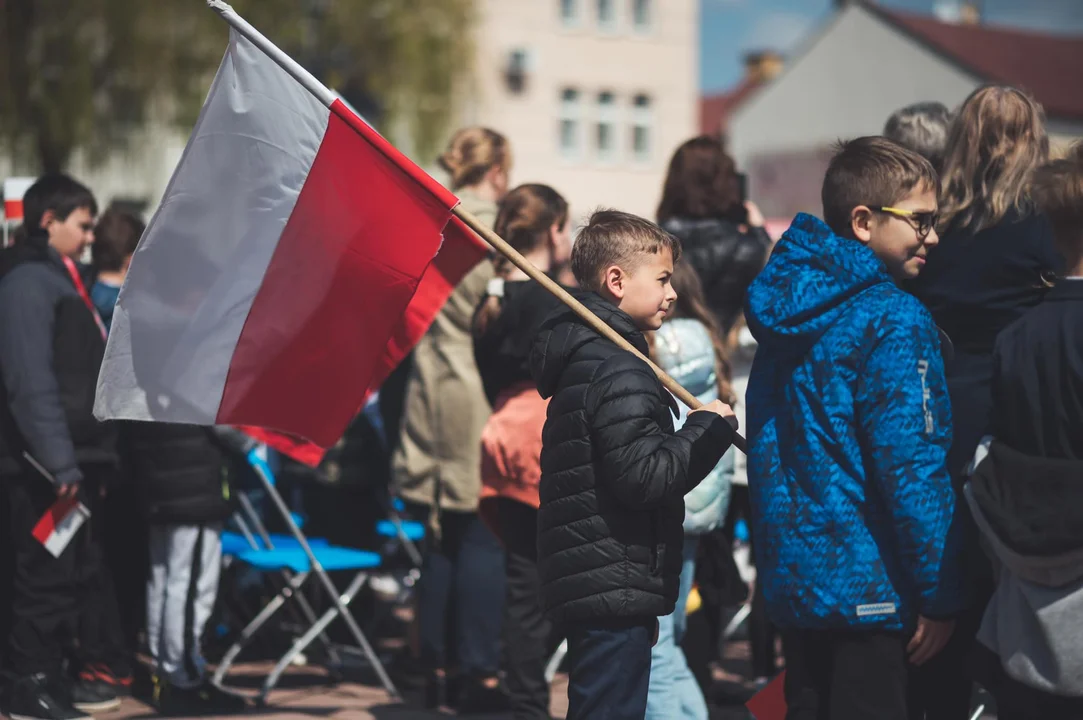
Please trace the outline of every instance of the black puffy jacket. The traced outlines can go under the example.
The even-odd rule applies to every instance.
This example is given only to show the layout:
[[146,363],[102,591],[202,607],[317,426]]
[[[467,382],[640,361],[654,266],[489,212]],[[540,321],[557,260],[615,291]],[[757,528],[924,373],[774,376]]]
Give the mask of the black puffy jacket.
[[703,285],[708,304],[722,325],[723,332],[728,332],[740,316],[748,287],[764,266],[772,241],[763,227],[752,227],[743,233],[737,224],[729,220],[714,218],[697,219],[671,218],[662,223],[662,228],[681,239],[683,256],[696,271]]
[[[556,623],[622,617],[649,617],[669,614],[675,607],[682,559],[684,495],[704,478],[731,444],[733,431],[727,422],[712,413],[694,413],[679,432],[673,430],[674,401],[646,363],[600,336],[566,307],[552,313],[542,325],[531,354],[531,370],[542,396],[551,399],[543,435],[538,532],[538,559],[543,607]],[[646,341],[629,316],[595,294],[582,294],[580,300],[642,352],[648,351]]]
[[204,427],[183,424],[152,422],[129,422],[123,424],[123,437],[129,469],[146,512],[148,521],[154,524],[203,524],[224,522],[231,514],[233,509],[225,471],[228,459],[242,457],[256,445],[255,441],[236,430],[222,426]]

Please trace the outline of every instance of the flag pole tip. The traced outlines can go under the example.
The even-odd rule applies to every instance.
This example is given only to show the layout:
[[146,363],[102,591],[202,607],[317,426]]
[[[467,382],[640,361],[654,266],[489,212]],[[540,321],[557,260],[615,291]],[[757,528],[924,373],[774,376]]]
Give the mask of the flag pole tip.
[[228,3],[223,0],[207,0],[208,7],[219,12],[232,12],[233,8]]

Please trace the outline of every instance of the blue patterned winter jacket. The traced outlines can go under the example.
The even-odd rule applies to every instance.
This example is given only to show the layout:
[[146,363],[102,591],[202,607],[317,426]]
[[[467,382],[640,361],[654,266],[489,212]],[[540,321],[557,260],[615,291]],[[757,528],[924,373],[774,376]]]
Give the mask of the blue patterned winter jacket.
[[951,417],[936,325],[919,301],[896,286],[875,254],[861,243],[834,235],[822,221],[801,213],[777,245],[765,269],[748,290],[748,324],[759,344],[748,384],[749,482],[752,506],[756,566],[771,619],[782,628],[907,630],[914,626],[918,614],[946,619],[962,608],[957,528],[948,536],[954,512],[954,496],[945,461],[951,438]]

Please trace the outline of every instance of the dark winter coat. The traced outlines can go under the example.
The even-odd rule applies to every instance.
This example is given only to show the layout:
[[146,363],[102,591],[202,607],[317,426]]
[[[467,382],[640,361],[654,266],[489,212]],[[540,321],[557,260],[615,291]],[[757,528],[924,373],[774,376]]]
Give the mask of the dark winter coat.
[[970,462],[981,438],[990,431],[992,400],[990,391],[993,369],[992,356],[997,335],[1043,299],[1062,263],[1054,247],[1050,222],[1042,215],[1021,216],[1012,212],[999,223],[976,233],[960,230],[946,232],[936,247],[929,251],[927,263],[920,276],[906,286],[928,307],[937,325],[950,337],[955,356],[945,366],[953,418],[953,444],[948,456],[948,466],[958,491],[963,481],[963,472]]
[[132,422],[123,425],[125,459],[149,521],[156,524],[197,524],[220,523],[229,517],[233,509],[225,470],[230,458],[242,457],[257,443],[238,431],[223,427],[212,428],[172,423]]
[[821,220],[799,213],[749,290],[748,323],[759,344],[748,386],[749,481],[757,571],[771,619],[781,628],[912,630],[918,616],[947,617],[966,607],[959,583],[958,524],[953,525],[954,497],[945,461],[951,437],[951,418],[936,327],[918,300],[899,289],[873,251],[857,241],[837,236]]
[[[539,283],[532,281],[504,281],[500,314],[489,324],[484,333],[475,333],[474,346],[475,357],[486,395],[491,406],[495,406],[501,393],[523,382],[532,381],[529,365],[530,351],[539,327],[548,315],[563,304]],[[488,293],[482,300],[482,308],[488,297]]]
[[[978,640],[987,653],[976,655],[978,679],[992,689],[1002,707],[1005,694],[1023,697],[1037,717],[1083,717],[1083,546],[1083,331],[1083,279],[1060,280],[1042,302],[998,335],[993,363],[994,443],[965,490],[997,572],[996,590],[985,612]],[[1037,691],[1047,697],[1032,697]]]
[[24,242],[0,252],[0,438],[0,473],[18,473],[26,470],[23,452],[29,453],[62,485],[82,481],[81,465],[116,465],[114,426],[96,421],[93,411],[97,380],[105,345],[93,313],[76,291],[58,254],[44,244]]
[[[531,355],[531,371],[543,397],[551,398],[543,435],[538,532],[538,560],[543,606],[556,623],[665,615],[673,611],[678,592],[683,537],[684,495],[706,476],[730,446],[734,431],[726,421],[711,413],[694,413],[679,432],[672,431],[676,404],[646,363],[600,336],[567,308],[560,308],[543,323]],[[582,294],[581,301],[644,354],[648,344],[629,316],[595,294]]]
[[715,218],[696,219],[672,218],[662,224],[662,228],[681,239],[682,255],[697,272],[702,282],[709,306],[721,323],[724,332],[728,332],[741,315],[748,286],[764,266],[771,243],[770,237],[762,227],[753,227],[745,231],[732,221]]

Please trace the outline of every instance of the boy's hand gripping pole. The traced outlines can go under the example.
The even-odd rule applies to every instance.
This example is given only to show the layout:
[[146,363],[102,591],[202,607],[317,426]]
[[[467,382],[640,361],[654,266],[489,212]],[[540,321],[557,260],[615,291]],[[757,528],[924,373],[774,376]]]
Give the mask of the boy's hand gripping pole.
[[[503,255],[517,267],[568,306],[593,329],[620,347],[647,363],[662,384],[682,402],[693,410],[703,407],[701,402],[648,358],[641,353],[617,332],[593,313],[557,283],[536,267],[509,244],[459,204],[451,211],[492,247]],[[732,444],[741,451],[747,453],[745,438],[735,431]]]

